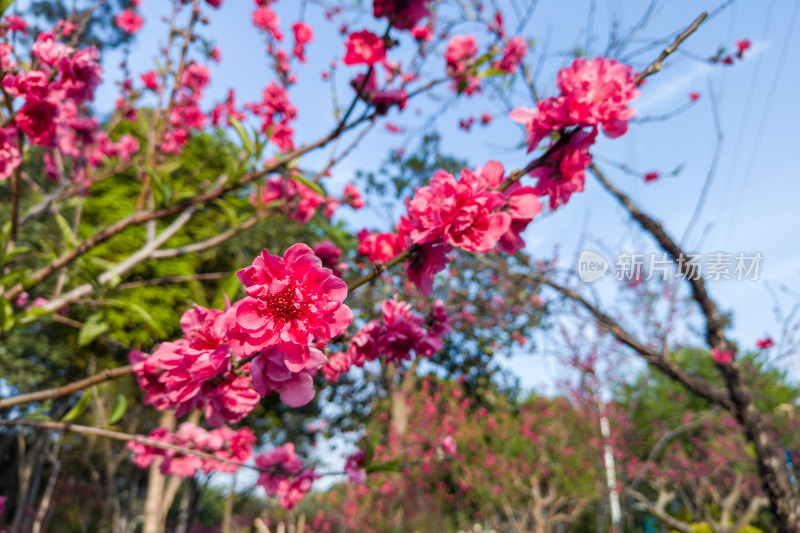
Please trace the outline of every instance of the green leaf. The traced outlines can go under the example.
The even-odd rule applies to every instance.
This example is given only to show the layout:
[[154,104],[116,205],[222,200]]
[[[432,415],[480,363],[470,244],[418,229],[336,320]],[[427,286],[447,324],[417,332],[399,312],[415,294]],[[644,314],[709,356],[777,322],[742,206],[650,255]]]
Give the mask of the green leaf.
[[19,246],[7,252],[4,258],[6,262],[7,261],[11,261],[16,257],[23,254],[27,253],[29,250],[29,248],[23,246]]
[[128,301],[111,299],[105,301],[106,304],[129,310],[139,315],[142,320],[156,332],[163,336],[164,332],[160,325],[156,322],[147,310],[137,304]]
[[301,183],[320,195],[324,198],[327,198],[327,194],[323,188],[318,184],[298,174],[292,173],[289,177]]
[[509,74],[509,72],[505,70],[494,68],[490,68],[481,72],[477,75],[481,78],[486,78],[496,76]]
[[79,346],[86,346],[92,342],[109,329],[109,325],[103,322],[102,321],[102,315],[98,314],[92,314],[80,330],[78,337]]
[[151,184],[154,192],[159,196],[155,199],[160,203],[164,203],[171,197],[171,190],[168,185],[165,184],[160,175],[160,174],[153,169],[149,165],[145,164],[144,166],[146,171],[150,177]]
[[234,301],[237,293],[242,285],[235,271],[221,281],[220,290],[214,298],[212,304],[212,309],[222,309],[225,304],[224,295],[227,295],[229,301]]
[[56,212],[54,216],[55,216],[55,220],[61,232],[65,242],[70,248],[75,248],[78,243],[69,224],[60,213]]
[[14,312],[10,301],[0,295],[0,332],[7,333],[12,329],[15,322]]
[[379,442],[379,435],[373,432],[369,436],[366,443],[365,454],[364,467],[368,468],[372,463],[375,451]]
[[113,407],[110,415],[106,423],[107,425],[111,425],[119,421],[122,417],[126,411],[128,405],[127,401],[123,395],[119,394],[116,399],[115,403]]
[[367,465],[365,464],[364,468],[367,473],[382,472],[395,472],[400,470],[401,463],[400,459],[382,463],[378,463]]
[[2,16],[10,7],[12,5],[14,0],[0,0],[0,16]]
[[69,411],[64,416],[61,420],[63,422],[68,422],[73,420],[77,418],[83,414],[88,407],[91,399],[91,389],[86,389],[78,403]]
[[235,117],[229,116],[228,119],[230,123],[236,130],[239,136],[242,141],[243,146],[249,155],[252,155],[254,151],[253,146],[243,126]]

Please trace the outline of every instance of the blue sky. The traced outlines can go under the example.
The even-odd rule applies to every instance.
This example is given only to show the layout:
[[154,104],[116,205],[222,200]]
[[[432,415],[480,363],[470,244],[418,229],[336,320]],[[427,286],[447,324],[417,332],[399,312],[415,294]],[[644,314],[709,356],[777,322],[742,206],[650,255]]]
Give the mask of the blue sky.
[[[764,258],[759,282],[712,282],[710,291],[724,309],[734,310],[734,338],[749,347],[763,334],[779,335],[767,286],[784,285],[800,293],[800,249],[793,228],[800,227],[799,190],[795,159],[800,139],[795,123],[800,117],[797,95],[800,48],[796,31],[798,3],[791,0],[738,1],[707,22],[669,59],[664,71],[648,79],[634,105],[640,117],[667,113],[686,104],[689,91],[701,92],[701,100],[668,122],[633,124],[628,134],[614,141],[600,136],[593,152],[611,180],[630,194],[675,235],[683,235],[705,183],[717,141],[711,106],[710,90],[716,95],[723,138],[718,166],[703,209],[685,243],[692,251],[761,252]],[[543,97],[555,91],[555,71],[566,64],[571,50],[587,48],[591,56],[605,53],[611,23],[616,20],[621,34],[641,17],[648,3],[640,0],[541,0],[521,34],[536,42],[528,58],[535,63],[544,60],[535,84]],[[652,251],[652,245],[634,228],[617,203],[588,176],[585,192],[574,196],[568,205],[534,222],[526,232],[527,251],[534,257],[548,257],[558,245],[563,267],[572,267],[582,238],[608,251]],[[509,169],[522,167],[527,161],[519,127],[507,118],[506,108],[533,105],[525,90],[516,90],[507,102],[490,93],[458,100],[436,119],[435,128],[443,134],[444,151],[469,160],[473,167],[497,158]],[[212,84],[206,99],[209,106],[235,87],[239,101],[255,101],[271,78],[262,38],[251,24],[252,0],[225,0],[220,10],[205,9],[212,21],[202,32],[221,48],[223,62],[212,66]],[[290,94],[299,111],[296,143],[311,142],[332,126],[330,83],[321,81],[320,72],[333,60],[340,60],[345,50],[337,33],[339,22],[327,23],[319,6],[302,7],[298,0],[280,0],[276,6],[285,35],[292,35],[288,25],[301,15],[314,28],[315,40],[307,49],[308,63],[295,70],[299,80]],[[326,187],[336,193],[360,170],[376,169],[389,151],[405,144],[412,150],[421,125],[452,96],[445,86],[436,91],[437,99],[413,101],[401,115],[394,110],[387,119],[404,127],[406,134],[392,135],[379,125],[353,154],[336,168]],[[662,0],[658,5],[651,22],[637,34],[628,51],[642,51],[629,59],[637,70],[649,63],[661,49],[647,46],[680,30],[703,10],[714,10],[720,2],[689,0]],[[144,0],[141,11],[147,21],[132,47],[132,71],[137,74],[150,69],[166,39],[165,26],[160,20],[170,2]],[[541,358],[548,353],[546,343],[537,354],[515,354],[510,366],[528,386],[548,384],[559,368]],[[743,60],[728,68],[697,60],[712,55],[720,45],[735,50],[734,41],[746,37],[754,44]],[[387,230],[394,222],[394,217],[374,208],[356,214],[342,213],[356,229],[366,226]],[[655,170],[664,173],[682,165],[679,176],[665,176],[651,185],[602,163],[609,159],[641,172]],[[486,111],[495,115],[491,126],[466,133],[456,127],[459,119]],[[337,73],[339,99],[349,102],[352,92],[346,81],[360,70],[341,66]],[[105,55],[106,80],[119,79],[120,51]],[[95,103],[99,110],[111,109],[116,89],[107,81]],[[366,28],[382,32],[382,24],[353,12],[350,30]],[[438,77],[443,71],[443,59],[431,57],[425,71]],[[325,150],[305,159],[306,166],[321,166],[329,153]],[[610,303],[614,299],[613,282],[605,281],[598,293]],[[497,0],[509,21],[516,21],[510,0]],[[467,22],[456,26],[453,33],[468,33],[476,27]],[[405,41],[397,57],[409,48]],[[514,0],[516,6],[530,2]]]

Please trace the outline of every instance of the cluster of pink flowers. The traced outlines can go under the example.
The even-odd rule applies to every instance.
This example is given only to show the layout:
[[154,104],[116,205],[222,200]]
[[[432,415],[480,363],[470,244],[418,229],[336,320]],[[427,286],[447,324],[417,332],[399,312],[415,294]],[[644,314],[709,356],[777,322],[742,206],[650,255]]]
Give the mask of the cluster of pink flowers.
[[163,342],[152,355],[133,350],[129,355],[139,385],[145,392],[145,402],[159,410],[175,409],[180,417],[194,408],[203,408],[207,419],[213,425],[221,425],[224,421],[237,422],[255,408],[259,400],[258,394],[250,387],[248,378],[231,373],[231,351],[227,339],[225,312],[196,306],[183,314],[181,321],[184,337],[174,342]]
[[208,422],[215,426],[240,420],[254,409],[261,396],[277,392],[286,404],[295,407],[307,404],[315,394],[312,376],[327,360],[314,343],[327,341],[344,331],[353,318],[350,309],[342,303],[347,294],[347,285],[322,264],[322,260],[305,244],[295,244],[282,257],[270,255],[264,250],[251,266],[239,271],[238,276],[246,288],[247,296],[224,311],[208,309],[198,306],[184,313],[181,321],[184,337],[174,342],[165,342],[151,355],[132,350],[130,357],[139,385],[145,392],[145,402],[159,409],[176,409],[179,417],[194,408],[204,409]]
[[377,18],[385,17],[389,19],[394,27],[400,29],[410,29],[416,26],[419,21],[429,15],[428,5],[431,0],[373,0],[373,15]]
[[[188,141],[190,130],[199,130],[203,128],[207,120],[207,116],[200,109],[199,105],[205,89],[210,83],[210,72],[206,66],[193,62],[186,66],[180,77],[178,97],[167,118],[168,126],[159,147],[163,153],[174,154],[179,154]],[[151,80],[145,80],[146,83]]]
[[268,134],[271,140],[283,153],[294,149],[293,130],[290,124],[297,116],[297,108],[290,102],[288,93],[284,87],[273,80],[262,92],[262,102],[245,105],[253,114],[262,118],[261,132]]
[[311,43],[313,39],[313,32],[310,26],[301,22],[297,22],[292,25],[292,29],[294,34],[295,44],[293,50],[293,54],[301,63],[305,63],[305,45]]
[[[153,430],[147,437],[152,440],[210,454],[218,459],[242,463],[246,462],[252,455],[256,438],[251,429],[244,427],[237,430],[224,426],[208,431],[189,422],[180,425],[177,431],[172,433],[166,428],[160,427]],[[201,457],[197,455],[151,446],[130,440],[126,446],[133,452],[133,463],[140,468],[147,468],[158,458],[162,459],[160,466],[161,472],[166,475],[170,474],[182,477],[194,476],[201,469],[205,474],[213,471],[236,472],[240,466],[226,462]]]
[[471,35],[465,36],[453,36],[448,43],[445,53],[446,66],[448,74],[454,81],[456,90],[460,93],[463,92],[469,95],[480,90],[480,80],[474,73],[470,73],[470,70],[473,66],[478,47],[475,37]]
[[323,215],[327,218],[331,218],[339,206],[343,203],[348,205],[355,209],[363,208],[364,203],[357,189],[351,184],[345,187],[341,200],[332,195],[325,197],[301,182],[290,177],[274,176],[263,183],[257,192],[252,195],[251,199],[256,206],[269,208],[278,210],[290,219],[305,223],[309,222],[317,212],[318,207],[323,206]]
[[322,372],[329,381],[335,382],[353,366],[363,367],[366,362],[375,360],[383,356],[386,362],[399,364],[412,358],[412,353],[419,357],[429,357],[442,348],[442,336],[450,330],[448,324],[449,318],[442,301],[437,300],[428,316],[424,317],[413,311],[411,304],[399,300],[395,297],[382,303],[382,319],[374,319],[369,322],[353,336],[348,352],[333,354],[326,365],[322,368]]
[[493,63],[494,69],[502,70],[511,73],[515,73],[519,64],[521,63],[527,53],[527,43],[523,37],[518,36],[509,40],[504,46],[502,58]]
[[293,443],[287,443],[279,447],[256,457],[255,462],[256,466],[263,470],[258,479],[257,484],[262,486],[268,495],[280,498],[280,505],[287,509],[292,509],[310,489],[314,480],[318,478],[313,467],[306,468],[303,460],[296,453]]
[[[628,122],[637,112],[627,105],[640,94],[631,67],[610,59],[598,57],[588,61],[584,58],[576,58],[571,66],[560,70],[558,76],[559,96],[540,100],[535,109],[517,108],[510,114],[513,120],[525,124],[528,138],[529,152],[534,150],[543,139],[568,127],[591,128],[589,133],[581,131],[573,134],[567,146],[551,158],[556,163],[534,170],[533,175],[541,179],[536,188],[540,194],[550,194],[550,208],[555,208],[567,201],[572,193],[582,191],[585,178],[585,169],[591,161],[588,149],[594,141],[599,126],[608,137],[615,138],[627,132]],[[563,165],[558,156],[570,158]]]
[[459,180],[443,170],[437,171],[430,180],[430,184],[416,189],[412,197],[406,200],[408,216],[402,216],[393,233],[374,233],[363,229],[359,234],[359,253],[366,256],[373,262],[387,262],[413,245],[414,249],[405,263],[409,278],[425,294],[431,293],[434,275],[445,268],[448,262],[447,255],[453,247],[484,253],[496,249],[512,254],[525,245],[520,235],[541,209],[540,192],[531,187],[523,187],[517,181],[501,191],[505,178],[504,168],[498,161],[491,161],[474,171],[463,169]]
[[[14,101],[18,98],[25,101],[14,113],[14,124],[0,132],[0,153],[3,161],[0,165],[0,179],[6,179],[21,162],[18,133],[27,137],[31,143],[47,149],[44,154],[45,174],[52,180],[59,181],[67,167],[72,173],[72,181],[88,185],[88,170],[99,166],[109,158],[118,158],[126,162],[140,147],[136,138],[126,134],[114,143],[99,127],[98,120],[86,116],[85,103],[93,100],[95,92],[102,81],[102,71],[98,49],[91,47],[77,50],[59,41],[57,37],[66,36],[73,30],[71,25],[62,22],[57,25],[58,30],[41,32],[30,48],[32,59],[29,67],[25,64],[16,65],[11,56],[9,45],[0,45],[0,61],[5,74],[2,81],[4,90]],[[28,26],[16,18],[9,20],[11,29],[21,31]],[[58,149],[63,164],[56,166],[52,149]]]
[[443,242],[448,245],[471,251],[484,253],[498,247],[504,250],[515,250],[523,244],[519,235],[542,209],[534,189],[516,183],[502,192],[498,189],[504,182],[504,168],[499,162],[491,161],[473,172],[463,168],[459,180],[441,170],[436,172],[430,181],[430,185],[418,188],[412,197],[406,201],[411,228],[410,239],[412,243],[422,245]]
[[260,30],[268,32],[274,40],[279,41],[283,40],[283,35],[279,28],[280,22],[279,18],[272,9],[269,1],[257,0],[256,3],[257,5],[252,14],[253,24]]

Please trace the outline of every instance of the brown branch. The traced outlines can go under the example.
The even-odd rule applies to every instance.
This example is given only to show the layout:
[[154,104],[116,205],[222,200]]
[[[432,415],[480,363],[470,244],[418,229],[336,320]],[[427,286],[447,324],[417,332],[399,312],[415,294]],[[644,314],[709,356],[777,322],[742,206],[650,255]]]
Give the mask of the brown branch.
[[189,275],[180,275],[141,280],[119,284],[115,289],[124,290],[150,286],[165,285],[193,281],[197,281],[216,280],[224,278],[230,275],[230,272],[219,272],[215,273],[204,273]]
[[132,365],[128,365],[113,369],[109,369],[94,375],[63,386],[10,397],[5,399],[0,399],[0,410],[32,402],[38,402],[65,396],[89,387],[93,385],[131,374],[133,370]]
[[663,67],[663,61],[670,55],[675,52],[682,42],[698,29],[699,25],[707,18],[708,12],[703,12],[697,17],[687,29],[680,33],[670,45],[662,51],[660,55],[641,73],[635,79],[637,84],[647,77],[660,71]]
[[197,456],[209,460],[217,461],[239,467],[251,468],[259,471],[263,471],[258,467],[227,459],[217,457],[209,453],[164,442],[139,435],[120,432],[107,429],[73,424],[65,422],[28,420],[22,419],[14,419],[10,420],[0,420],[0,426],[20,426],[41,429],[48,429],[62,431],[69,431],[81,434],[113,439],[125,442],[135,442],[146,446],[178,452],[184,454]]
[[724,335],[724,324],[720,316],[715,303],[709,296],[703,279],[699,276],[692,276],[683,251],[673,238],[668,234],[661,224],[645,213],[641,211],[629,197],[614,186],[597,167],[593,162],[589,168],[601,183],[623,206],[642,228],[653,236],[661,248],[670,255],[678,269],[678,273],[684,276],[690,284],[694,300],[699,304],[706,319],[706,339],[709,347],[718,347],[722,350],[729,349],[729,344]]
[[684,386],[691,391],[729,410],[733,409],[733,405],[727,391],[716,387],[706,380],[700,377],[688,373],[674,362],[667,358],[663,352],[644,344],[635,338],[629,333],[614,319],[589,302],[580,294],[549,279],[539,275],[534,277],[540,282],[554,289],[568,299],[578,303],[588,311],[600,325],[604,326],[618,341],[632,349],[650,364]]
[[674,499],[674,493],[659,488],[658,499],[656,503],[652,503],[648,498],[641,493],[629,487],[626,492],[645,507],[647,511],[666,525],[683,533],[693,533],[689,524],[679,520],[668,514],[664,508],[670,502]]

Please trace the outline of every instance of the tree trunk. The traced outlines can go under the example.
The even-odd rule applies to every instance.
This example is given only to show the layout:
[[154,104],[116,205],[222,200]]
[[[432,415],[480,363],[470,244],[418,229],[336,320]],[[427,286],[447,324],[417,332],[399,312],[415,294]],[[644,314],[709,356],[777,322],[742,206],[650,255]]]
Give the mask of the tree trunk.
[[[161,459],[156,459],[149,468],[148,477],[147,495],[144,506],[144,522],[142,533],[164,533],[166,514],[162,515],[162,507],[165,491],[166,477],[160,471]],[[164,411],[161,416],[159,422],[159,426],[168,428],[173,431],[177,422],[173,411]]]

